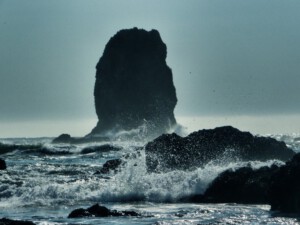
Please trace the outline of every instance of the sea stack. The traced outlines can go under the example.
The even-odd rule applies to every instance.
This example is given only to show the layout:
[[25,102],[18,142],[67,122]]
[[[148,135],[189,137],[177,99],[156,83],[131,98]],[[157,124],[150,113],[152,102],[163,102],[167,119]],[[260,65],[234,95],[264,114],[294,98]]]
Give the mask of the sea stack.
[[96,81],[94,91],[96,113],[98,117],[98,123],[89,136],[105,136],[108,134],[114,134],[125,131],[131,132],[143,127],[145,133],[151,137],[155,137],[167,132],[177,124],[174,115],[174,110],[177,100],[175,88],[173,83],[172,72],[166,63],[167,49],[160,36],[159,32],[156,30],[147,31],[142,29],[134,28],[120,31],[110,39],[105,48],[103,54],[96,67]]

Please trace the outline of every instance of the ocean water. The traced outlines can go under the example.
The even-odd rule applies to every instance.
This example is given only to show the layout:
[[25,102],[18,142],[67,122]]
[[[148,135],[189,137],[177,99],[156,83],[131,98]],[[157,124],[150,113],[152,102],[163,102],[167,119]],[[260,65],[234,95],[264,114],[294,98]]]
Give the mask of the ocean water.
[[[229,156],[209,163],[205,167],[190,171],[172,171],[167,173],[153,174],[147,173],[145,163],[144,142],[119,140],[121,141],[81,144],[51,144],[52,138],[40,138],[22,139],[0,139],[0,143],[20,146],[16,150],[10,151],[0,155],[7,162],[7,170],[0,172],[0,218],[5,217],[12,219],[33,221],[37,224],[174,224],[300,224],[299,218],[287,217],[270,212],[270,205],[208,204],[181,203],[179,199],[185,196],[203,193],[211,181],[223,171],[230,168],[239,168],[250,163],[238,161]],[[142,215],[138,217],[81,218],[77,219],[67,219],[68,215],[72,210],[82,207],[87,208],[96,203],[103,205],[111,209],[122,210],[134,210]],[[108,159],[123,158],[123,163],[116,173],[112,172],[108,174],[95,174]],[[284,142],[296,151],[300,151],[300,141],[298,133],[289,135],[269,135]],[[93,151],[87,154],[82,153],[83,148],[109,144],[121,149],[101,152]],[[271,160],[267,162],[251,161],[250,165],[254,168],[275,164],[283,164],[283,162]]]

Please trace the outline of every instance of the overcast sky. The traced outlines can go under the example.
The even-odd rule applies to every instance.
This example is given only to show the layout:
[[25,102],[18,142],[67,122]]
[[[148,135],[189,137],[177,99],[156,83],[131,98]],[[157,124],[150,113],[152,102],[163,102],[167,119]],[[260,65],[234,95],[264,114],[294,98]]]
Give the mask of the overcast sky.
[[35,121],[51,121],[96,119],[93,98],[93,90],[95,78],[95,66],[102,54],[106,43],[120,29],[136,27],[148,30],[157,29],[168,48],[167,63],[172,69],[178,100],[175,112],[175,116],[255,116],[300,115],[299,99],[300,95],[300,0],[294,0],[176,0],[168,1],[156,0],[146,1],[130,0],[122,1],[106,0],[0,0],[0,123]]

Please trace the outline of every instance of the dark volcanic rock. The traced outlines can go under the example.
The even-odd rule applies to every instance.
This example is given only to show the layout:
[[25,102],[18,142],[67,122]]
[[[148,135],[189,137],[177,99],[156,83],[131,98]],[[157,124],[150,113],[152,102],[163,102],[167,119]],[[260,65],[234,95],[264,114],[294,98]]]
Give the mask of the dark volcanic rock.
[[271,209],[285,213],[295,213],[300,214],[300,178],[300,152],[294,156],[292,160],[286,163],[286,165],[281,167],[277,172],[273,174],[272,178],[270,199]]
[[87,147],[83,149],[82,149],[81,153],[83,154],[87,154],[95,152],[103,152],[114,151],[118,151],[122,149],[121,147],[117,147],[112,145],[106,144],[105,145],[97,146]]
[[5,218],[1,218],[3,219],[0,219],[0,225],[36,225],[33,222],[27,221],[13,220]]
[[53,143],[71,143],[72,139],[72,137],[68,134],[62,134],[60,135],[51,142]]
[[103,206],[98,205],[100,204],[96,204],[87,209],[85,209],[79,208],[81,209],[76,209],[69,214],[68,218],[72,218],[89,217],[100,217],[119,216],[139,216],[139,214],[133,211],[121,211],[111,210]]
[[5,170],[6,168],[6,162],[2,159],[0,157],[0,170]]
[[106,133],[116,132],[124,130],[129,131],[137,128],[143,125],[147,125],[147,130],[146,135],[153,136],[157,136],[167,131],[177,123],[173,113],[177,100],[171,70],[166,63],[166,57],[167,53],[166,46],[163,42],[157,30],[146,31],[141,29],[134,28],[132,29],[122,30],[110,39],[106,46],[102,56],[97,65],[96,80],[94,92],[96,112],[99,120],[97,126],[92,130],[91,135],[106,135]]
[[113,159],[111,160],[107,160],[109,161],[105,162],[103,166],[100,170],[101,171],[98,171],[94,174],[107,174],[111,171],[115,171],[116,173],[116,169],[122,164],[122,160],[120,159]]
[[107,137],[88,137],[76,138],[72,137],[68,134],[62,134],[52,140],[52,143],[57,144],[79,144],[86,143],[97,142],[107,141],[111,140]]
[[213,181],[205,192],[203,201],[213,203],[230,203],[253,204],[268,204],[270,200],[270,184],[272,180],[272,174],[279,170],[279,166],[274,165],[271,167],[264,167],[255,170],[249,167],[241,168],[235,171],[231,170],[228,170],[222,173]]
[[148,143],[145,148],[147,168],[149,172],[153,172],[166,171],[176,169],[187,170],[197,168],[204,165],[210,161],[227,157],[227,160],[232,160],[232,158],[245,161],[255,160],[264,161],[272,159],[276,159],[285,161],[291,158],[295,153],[286,146],[284,142],[279,142],[272,138],[254,136],[248,132],[242,132],[235,128],[228,126],[224,127],[221,127],[210,130],[202,130],[195,132],[184,138],[181,137],[175,134],[165,134]]
[[298,153],[289,161],[284,165],[279,167],[274,165],[271,167],[265,167],[255,170],[247,167],[241,168],[235,171],[228,170],[220,174],[210,185],[204,194],[198,198],[198,202],[221,203],[231,203],[270,204],[273,211],[278,211],[282,213],[286,213],[299,214],[300,212],[300,153]]

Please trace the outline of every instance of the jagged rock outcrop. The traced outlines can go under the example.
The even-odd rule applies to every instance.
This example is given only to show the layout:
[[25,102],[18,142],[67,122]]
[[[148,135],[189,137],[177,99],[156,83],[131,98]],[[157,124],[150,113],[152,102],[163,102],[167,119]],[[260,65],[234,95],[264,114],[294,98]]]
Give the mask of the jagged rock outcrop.
[[101,206],[98,204],[96,204],[86,209],[81,208],[73,210],[69,215],[68,218],[72,218],[91,217],[109,217],[128,216],[138,216],[140,215],[136,212],[132,211],[123,211],[111,210],[105,207],[106,206]]
[[145,146],[146,160],[147,168],[149,172],[156,172],[167,171],[176,169],[189,170],[202,166],[212,160],[237,160],[248,161],[255,160],[264,161],[272,159],[276,159],[286,161],[290,159],[295,154],[293,150],[289,149],[284,142],[279,142],[272,138],[264,137],[257,137],[248,132],[242,132],[235,128],[228,126],[207,130],[200,130],[191,134],[188,136],[183,138],[175,134],[165,134],[150,142]]
[[167,50],[157,30],[146,31],[142,29],[132,28],[134,29],[121,30],[109,40],[101,57],[96,67],[96,81],[94,90],[95,104],[96,112],[99,120],[96,126],[88,136],[103,136],[121,131],[129,131],[141,127],[146,126],[145,132],[147,136],[156,137],[165,132],[177,124],[173,113],[177,100],[175,89],[173,82],[171,69],[167,66],[166,62]]

